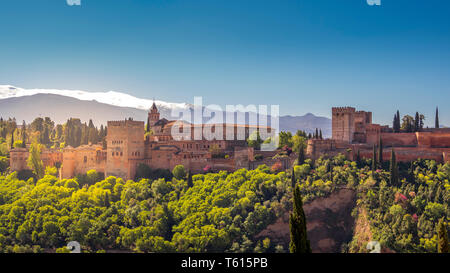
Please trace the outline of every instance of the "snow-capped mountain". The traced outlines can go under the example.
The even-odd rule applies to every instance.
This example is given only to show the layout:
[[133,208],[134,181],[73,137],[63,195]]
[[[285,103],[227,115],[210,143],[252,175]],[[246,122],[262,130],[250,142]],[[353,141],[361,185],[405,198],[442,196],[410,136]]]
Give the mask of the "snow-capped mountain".
[[[105,92],[90,92],[78,90],[34,89],[28,89],[20,88],[9,85],[0,85],[0,117],[7,118],[15,118],[20,125],[23,119],[27,123],[31,122],[37,117],[49,117],[58,124],[62,124],[69,118],[79,118],[84,122],[88,122],[91,118],[96,125],[105,124],[109,120],[120,120],[128,118],[145,121],[147,117],[147,112],[153,103],[153,100],[137,98],[127,94],[113,91]],[[307,115],[301,116],[281,116],[279,122],[280,130],[294,133],[299,129],[308,132],[314,132],[316,127],[321,129],[325,137],[331,136],[331,119],[324,117],[319,117],[309,113]],[[192,110],[194,105],[186,103],[173,103],[156,100],[155,102],[161,114],[161,118],[177,119],[171,115],[173,110],[181,111],[187,109]],[[250,113],[248,113],[246,120],[248,122]],[[202,122],[207,122],[209,118],[205,118]],[[253,117],[257,113],[252,113]]]
[[[28,96],[39,94],[52,94],[75,98],[84,101],[93,101],[121,107],[129,107],[144,110],[148,110],[151,106],[154,100],[137,98],[128,94],[114,91],[102,92],[90,92],[78,90],[43,89],[25,89],[9,85],[0,85],[0,99]],[[185,103],[171,103],[158,100],[154,101],[159,107],[168,108],[190,108],[192,105]]]

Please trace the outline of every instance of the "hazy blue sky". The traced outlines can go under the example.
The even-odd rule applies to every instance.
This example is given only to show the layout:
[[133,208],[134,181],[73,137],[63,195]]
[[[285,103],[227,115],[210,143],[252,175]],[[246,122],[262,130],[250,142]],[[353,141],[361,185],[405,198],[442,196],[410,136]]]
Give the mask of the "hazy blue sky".
[[440,105],[441,123],[450,126],[450,2],[441,0],[381,0],[382,6],[368,6],[365,0],[107,0],[82,0],[82,6],[68,6],[65,0],[0,0],[0,84],[9,84],[27,88],[57,88],[99,91],[115,90],[146,98],[153,98],[175,102],[193,102],[193,96],[204,96],[204,103],[227,104],[279,104],[281,114],[301,115],[309,112],[330,117],[330,107],[350,105],[374,112],[374,122],[391,123],[395,110],[413,115],[416,110],[427,115],[427,125],[433,125],[435,106]]

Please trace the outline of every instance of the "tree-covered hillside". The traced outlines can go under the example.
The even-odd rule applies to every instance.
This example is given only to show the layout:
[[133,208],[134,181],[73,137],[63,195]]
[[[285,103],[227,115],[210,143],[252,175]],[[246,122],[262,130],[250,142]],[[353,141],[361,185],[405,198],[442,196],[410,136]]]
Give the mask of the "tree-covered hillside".
[[[292,184],[298,184],[304,203],[327,195],[342,188],[352,189],[359,193],[354,212],[356,227],[362,218],[368,225],[368,239],[380,241],[383,248],[399,252],[436,252],[439,239],[438,232],[438,221],[445,228],[449,218],[450,165],[420,160],[411,165],[405,164],[394,164],[390,170],[385,170],[368,160],[349,161],[340,155],[330,159],[322,158],[315,161],[307,160],[303,164],[294,167],[294,178],[291,171],[274,173],[270,168],[263,165],[256,170],[239,170],[233,173],[224,172],[190,175],[177,166],[172,179],[142,179],[138,181],[124,181],[120,178],[110,177],[103,179],[101,175],[93,171],[73,179],[58,180],[54,175],[56,171],[48,168],[44,177],[36,181],[33,177],[26,181],[18,179],[16,173],[0,175],[0,252],[63,252],[68,241],[79,241],[84,251],[191,252],[287,252],[288,249],[274,243],[268,238],[256,236],[278,218],[292,210]],[[366,242],[355,229],[353,241],[342,246],[343,251],[354,252],[367,252]]]

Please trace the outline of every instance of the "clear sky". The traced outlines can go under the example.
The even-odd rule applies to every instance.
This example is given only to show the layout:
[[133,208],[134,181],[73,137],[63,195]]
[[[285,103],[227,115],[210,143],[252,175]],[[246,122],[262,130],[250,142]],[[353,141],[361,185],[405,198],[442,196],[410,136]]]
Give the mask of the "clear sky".
[[450,2],[442,0],[381,0],[381,6],[368,6],[365,0],[113,0],[81,0],[81,6],[68,6],[65,0],[0,0],[0,84],[9,84],[27,88],[80,89],[90,91],[104,91],[113,90],[128,93],[138,97],[159,99],[172,102],[193,102],[193,96],[203,96],[205,104],[279,104],[281,114],[301,115],[309,112],[330,117],[331,107],[349,105],[374,112],[374,121],[391,124],[394,113],[398,108],[402,114],[424,113],[427,118],[426,125],[433,126],[435,106],[440,106],[442,124],[450,126]]

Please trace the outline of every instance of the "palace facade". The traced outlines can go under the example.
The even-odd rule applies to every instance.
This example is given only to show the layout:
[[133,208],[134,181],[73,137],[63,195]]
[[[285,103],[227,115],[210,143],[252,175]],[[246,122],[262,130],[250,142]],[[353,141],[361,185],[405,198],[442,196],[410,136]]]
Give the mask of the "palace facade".
[[[41,157],[45,166],[61,166],[60,171],[61,178],[71,178],[78,174],[83,174],[90,170],[95,170],[103,173],[107,176],[114,176],[126,179],[134,179],[139,164],[145,164],[154,169],[158,168],[171,170],[177,165],[181,165],[195,173],[201,172],[205,169],[233,171],[240,168],[249,168],[250,164],[254,157],[252,148],[247,146],[246,140],[253,132],[257,130],[270,136],[275,132],[269,127],[232,124],[191,124],[186,122],[172,121],[160,118],[160,114],[155,104],[153,104],[148,114],[148,124],[150,133],[146,133],[145,123],[141,121],[135,121],[131,119],[116,121],[108,121],[107,125],[106,150],[99,144],[85,145],[75,148],[69,146],[63,149],[46,149],[42,151]],[[17,171],[28,169],[27,160],[29,154],[27,148],[17,148],[10,151],[10,171]],[[173,134],[173,132],[180,133],[184,134]]]

